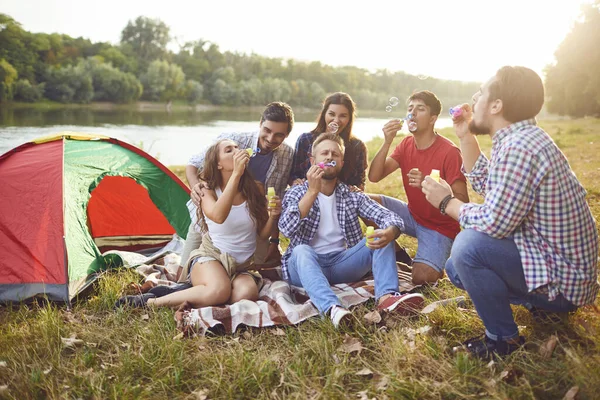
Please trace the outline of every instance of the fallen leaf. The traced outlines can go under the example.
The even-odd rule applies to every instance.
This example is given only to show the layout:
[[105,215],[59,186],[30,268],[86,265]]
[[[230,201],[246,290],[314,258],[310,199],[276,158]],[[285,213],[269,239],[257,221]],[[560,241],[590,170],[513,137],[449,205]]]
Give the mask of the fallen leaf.
[[196,400],[206,400],[208,396],[207,393],[209,392],[205,389],[200,389],[202,390],[199,390],[192,392],[192,395],[194,395]]
[[248,340],[252,338],[253,336],[251,332],[249,331],[244,331],[242,334],[242,335],[244,338],[244,339]]
[[368,400],[368,396],[367,395],[368,391],[366,389],[365,391],[361,391],[356,393],[356,397],[360,400]]
[[173,340],[182,340],[184,337],[184,332],[182,332],[178,333],[175,337],[174,335]]
[[365,314],[363,318],[368,322],[373,324],[377,324],[381,322],[382,318],[380,314],[377,310],[374,310],[370,312],[366,314]]
[[385,376],[381,376],[375,386],[377,391],[382,391],[386,390],[389,383],[389,377],[384,375]]
[[496,361],[492,360],[486,365],[488,367],[486,368],[492,369],[494,368],[495,362]]
[[539,352],[543,359],[549,359],[552,355],[558,343],[558,337],[555,335],[553,335],[540,347]]
[[5,361],[0,361],[0,367],[5,368],[7,367],[7,362]]
[[65,348],[74,348],[83,344],[83,340],[79,339],[76,338],[75,335],[70,336],[72,337],[66,338],[61,338],[62,343]]
[[286,335],[284,330],[280,328],[276,328],[272,330],[271,329],[271,333],[276,336],[284,336]]
[[355,373],[355,375],[362,376],[372,376],[373,374],[373,373],[370,369],[366,368],[364,368],[359,371]]
[[332,356],[332,360],[333,359],[335,364],[340,364],[341,361],[340,361],[339,357],[335,354],[333,354]]
[[363,348],[361,343],[359,339],[346,335],[342,344],[338,349],[342,351],[350,354],[354,352],[360,353],[361,352]]
[[44,376],[45,375],[48,375],[52,370],[54,368],[50,367],[49,368],[43,371]]
[[149,316],[148,314],[144,314],[141,316],[141,320],[149,320]]
[[511,383],[522,376],[523,372],[520,370],[515,368],[509,367],[501,372],[499,379],[507,383]]
[[563,400],[575,400],[577,396],[579,391],[579,387],[578,386],[574,386],[564,395]]

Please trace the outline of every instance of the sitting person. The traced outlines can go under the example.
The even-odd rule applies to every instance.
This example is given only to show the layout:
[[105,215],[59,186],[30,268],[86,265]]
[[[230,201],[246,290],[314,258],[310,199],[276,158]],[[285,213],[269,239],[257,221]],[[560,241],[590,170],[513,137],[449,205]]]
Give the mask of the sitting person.
[[408,112],[411,116],[407,122],[411,134],[402,140],[388,157],[388,153],[392,143],[403,123],[400,119],[391,120],[383,126],[384,141],[371,163],[369,170],[369,181],[378,182],[399,169],[408,202],[381,195],[369,195],[373,199],[400,216],[405,224],[405,234],[417,238],[417,252],[412,264],[412,280],[414,284],[434,283],[443,276],[443,270],[455,237],[461,231],[458,222],[441,213],[427,202],[421,190],[421,182],[433,169],[437,169],[439,173],[451,186],[455,196],[468,203],[466,180],[461,171],[462,159],[459,149],[449,140],[435,132],[434,127],[442,107],[441,102],[432,92],[422,91],[412,94],[408,99]]
[[[268,187],[273,187],[277,195],[282,198],[288,184],[293,156],[293,149],[283,141],[289,136],[294,124],[294,115],[290,106],[282,102],[271,102],[264,108],[259,124],[259,130],[254,132],[232,133],[226,133],[219,135],[215,141],[226,139],[234,141],[242,149],[250,148],[257,151],[248,164],[248,169],[266,193]],[[192,219],[181,256],[181,263],[185,266],[191,252],[199,247],[202,240],[201,226],[196,223],[197,207],[201,204],[203,183],[199,181],[199,173],[204,163],[205,153],[201,152],[191,158],[186,168],[186,176],[191,189],[191,199],[188,203]],[[281,256],[279,249],[279,233],[276,227],[269,240],[258,238],[255,260],[257,264],[279,264]]]
[[198,213],[198,220],[205,224],[206,232],[199,248],[191,252],[190,258],[184,268],[183,273],[193,286],[158,298],[151,293],[135,296],[126,296],[117,301],[116,307],[125,304],[140,306],[144,305],[177,307],[187,302],[191,306],[196,308],[234,303],[243,299],[257,301],[262,279],[260,274],[252,270],[257,236],[267,238],[277,223],[281,209],[281,201],[276,195],[269,204],[247,168],[250,158],[248,152],[239,149],[235,142],[228,140],[221,140],[207,150],[201,177],[207,187],[203,188],[203,198]]
[[[467,291],[485,327],[485,336],[465,341],[465,349],[477,357],[488,358],[494,355],[509,355],[524,343],[514,319],[511,304],[520,304],[529,309],[534,317],[547,313],[567,313],[596,300],[599,288],[597,280],[598,233],[594,218],[586,201],[586,192],[571,169],[565,156],[546,132],[537,126],[535,118],[544,103],[544,87],[541,79],[533,70],[523,67],[502,67],[473,97],[473,112],[465,105],[461,116],[455,117],[454,124],[464,159],[463,168],[474,190],[484,196],[483,204],[466,203],[453,196],[452,187],[442,180],[438,183],[428,177],[422,184],[422,189],[431,204],[460,223],[462,230],[455,239],[446,268],[448,276],[454,285]],[[481,152],[476,135],[489,135],[493,143],[490,160]]]
[[[317,137],[312,146],[311,166],[306,175],[306,182],[289,188],[284,197],[282,214],[279,224],[280,231],[291,241],[282,259],[282,274],[291,284],[305,288],[316,308],[324,315],[328,314],[336,327],[352,321],[351,312],[344,308],[329,285],[333,284],[358,281],[372,269],[375,282],[375,295],[379,310],[409,314],[422,307],[424,299],[420,294],[399,294],[398,273],[395,260],[394,241],[400,234],[404,227],[402,220],[394,213],[384,208],[361,192],[352,192],[347,185],[339,181],[338,177],[344,165],[344,143],[339,135],[324,133]],[[361,231],[359,216],[373,221],[381,228],[368,237],[369,241],[367,245]],[[336,166],[326,165],[322,167],[318,163],[328,163],[336,161]]]
[[332,133],[340,136],[343,140],[346,151],[344,158],[346,162],[340,173],[339,179],[346,184],[356,189],[364,190],[366,178],[367,160],[367,150],[366,145],[352,134],[353,123],[356,116],[356,105],[349,95],[339,91],[328,96],[325,100],[317,122],[317,126],[310,132],[304,133],[297,138],[290,178],[290,185],[302,184],[306,179],[306,175],[311,165],[311,148],[314,142],[321,134]]

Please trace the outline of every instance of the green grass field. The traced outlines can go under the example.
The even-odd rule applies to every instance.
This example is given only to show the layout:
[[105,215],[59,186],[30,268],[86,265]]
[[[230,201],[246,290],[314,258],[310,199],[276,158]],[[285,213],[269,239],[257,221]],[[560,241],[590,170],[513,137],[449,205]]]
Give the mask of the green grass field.
[[[35,398],[74,399],[185,398],[190,399],[253,398],[448,399],[559,399],[566,398],[595,399],[600,397],[600,308],[585,307],[559,325],[536,325],[525,309],[516,306],[516,321],[528,339],[526,347],[507,358],[488,363],[451,353],[452,347],[484,330],[470,302],[465,309],[446,307],[412,320],[390,319],[379,325],[370,324],[361,317],[372,309],[372,303],[355,308],[360,324],[351,331],[336,331],[328,320],[315,318],[299,325],[280,329],[240,330],[231,336],[180,338],[171,310],[112,310],[113,304],[130,282],[140,280],[131,270],[106,275],[99,281],[95,295],[68,311],[54,306],[16,306],[0,309],[0,398],[21,399]],[[600,119],[541,122],[568,158],[575,172],[588,191],[588,201],[597,220],[600,215]],[[367,190],[405,198],[399,177],[395,175],[378,184],[367,184]],[[465,294],[443,279],[438,287],[425,293],[428,302]],[[401,242],[414,255],[416,242],[402,237]],[[351,340],[358,340],[360,351],[352,351],[344,344]],[[558,340],[554,351],[543,351],[553,336]],[[378,149],[380,140],[368,144],[371,159]],[[485,152],[489,155],[490,139],[480,141]],[[457,140],[450,129],[439,132],[452,140]],[[173,171],[183,178],[183,167],[172,167]],[[481,199],[471,192],[471,200],[477,202]]]

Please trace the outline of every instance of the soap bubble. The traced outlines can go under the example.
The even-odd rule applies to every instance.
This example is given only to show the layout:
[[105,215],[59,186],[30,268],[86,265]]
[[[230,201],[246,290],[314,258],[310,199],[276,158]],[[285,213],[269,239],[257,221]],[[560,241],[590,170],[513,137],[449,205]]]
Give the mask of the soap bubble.
[[389,100],[389,106],[394,107],[398,105],[399,103],[399,99],[396,97],[391,97]]
[[413,132],[417,130],[417,123],[413,121],[410,121],[408,124],[408,130],[411,132]]
[[331,122],[328,126],[328,130],[331,134],[332,133],[336,134],[339,128],[339,125],[335,122]]
[[417,79],[424,80],[425,80],[429,78],[429,76],[424,74],[421,74],[417,76],[419,78]]
[[392,112],[392,108],[393,110],[392,106],[388,105],[387,107],[386,105],[386,112]]

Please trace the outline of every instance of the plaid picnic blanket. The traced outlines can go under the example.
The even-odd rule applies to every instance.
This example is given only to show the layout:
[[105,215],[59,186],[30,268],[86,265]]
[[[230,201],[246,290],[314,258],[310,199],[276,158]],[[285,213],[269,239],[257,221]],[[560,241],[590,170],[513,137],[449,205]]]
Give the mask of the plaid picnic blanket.
[[[241,324],[250,327],[267,327],[279,325],[295,325],[319,314],[317,309],[312,303],[304,289],[294,286],[283,280],[272,281],[265,278],[265,283],[259,294],[259,300],[256,302],[245,300],[229,305],[196,309],[183,308],[177,311],[175,316],[180,330],[187,334],[205,335],[208,330],[223,331],[229,334],[234,333]],[[372,279],[348,284],[339,284],[331,286],[343,306],[348,308],[365,302],[374,296],[374,281]],[[401,293],[412,291],[415,287],[411,282],[410,273],[399,271]]]

